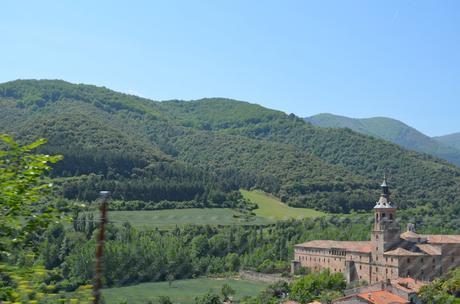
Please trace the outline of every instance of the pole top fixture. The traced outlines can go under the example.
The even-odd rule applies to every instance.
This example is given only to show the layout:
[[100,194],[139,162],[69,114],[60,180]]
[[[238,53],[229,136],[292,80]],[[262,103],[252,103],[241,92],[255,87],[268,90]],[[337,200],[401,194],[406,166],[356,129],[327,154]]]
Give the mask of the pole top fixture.
[[100,191],[100,193],[99,193],[102,198],[108,198],[106,197],[110,196],[110,191]]

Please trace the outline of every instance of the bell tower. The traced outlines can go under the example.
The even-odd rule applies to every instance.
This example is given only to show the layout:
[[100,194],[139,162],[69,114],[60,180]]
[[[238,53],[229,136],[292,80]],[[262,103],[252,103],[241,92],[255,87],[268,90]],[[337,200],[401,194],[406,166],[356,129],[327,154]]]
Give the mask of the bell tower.
[[371,239],[373,246],[373,251],[374,258],[378,260],[378,255],[383,257],[383,253],[400,241],[400,229],[399,224],[396,220],[396,206],[390,201],[390,193],[386,177],[385,175],[381,186],[382,192],[380,197],[374,208],[374,224]]

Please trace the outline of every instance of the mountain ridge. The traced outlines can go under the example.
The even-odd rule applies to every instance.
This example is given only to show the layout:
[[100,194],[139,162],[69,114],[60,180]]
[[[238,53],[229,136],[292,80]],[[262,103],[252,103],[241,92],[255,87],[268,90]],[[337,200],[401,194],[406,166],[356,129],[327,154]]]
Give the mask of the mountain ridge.
[[[191,101],[155,101],[115,92],[105,88],[55,81],[32,81],[0,83],[0,129],[24,140],[39,136],[51,137],[47,153],[65,153],[65,158],[56,175],[64,179],[64,194],[89,200],[99,187],[117,187],[116,191],[124,199],[198,201],[201,206],[228,206],[231,191],[241,188],[247,189],[258,188],[277,196],[292,206],[310,207],[331,212],[349,212],[353,210],[370,210],[378,193],[378,186],[384,171],[389,171],[394,197],[402,208],[416,208],[428,206],[446,214],[459,214],[460,170],[438,158],[406,150],[394,144],[345,129],[329,129],[312,126],[299,117],[253,104],[227,99],[206,99]],[[183,197],[173,196],[178,191],[184,193]],[[154,188],[157,184],[163,186],[165,190]],[[66,175],[73,179],[65,180]]]
[[316,126],[338,128],[349,128],[357,132],[390,141],[403,147],[409,149],[414,150],[418,152],[430,154],[444,159],[460,167],[460,150],[443,143],[441,139],[432,138],[420,132],[414,128],[396,119],[386,117],[354,118],[327,113],[321,113],[304,119]]
[[448,134],[446,135],[433,137],[433,139],[438,141],[444,144],[460,150],[460,132],[455,132],[457,133]]

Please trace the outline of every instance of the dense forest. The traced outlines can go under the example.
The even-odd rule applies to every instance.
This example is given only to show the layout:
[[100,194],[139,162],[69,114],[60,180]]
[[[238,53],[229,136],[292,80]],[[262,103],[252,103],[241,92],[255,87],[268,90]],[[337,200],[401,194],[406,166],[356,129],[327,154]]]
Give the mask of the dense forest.
[[66,155],[64,160],[56,165],[52,174],[61,186],[60,195],[70,199],[93,200],[99,188],[111,188],[118,199],[146,201],[150,205],[166,201],[176,202],[167,206],[191,205],[196,206],[235,206],[235,191],[241,188],[260,188],[277,196],[290,205],[311,207],[331,212],[349,212],[353,210],[368,210],[378,193],[378,184],[384,171],[388,172],[393,189],[394,200],[403,208],[427,206],[445,214],[460,214],[460,169],[434,157],[406,150],[396,145],[345,129],[325,129],[312,126],[300,118],[252,104],[226,99],[206,99],[188,102],[178,101],[157,102],[89,85],[76,85],[61,81],[41,81],[30,80],[9,82],[0,85],[0,129],[25,142],[41,137],[49,138],[49,143],[40,150],[45,153]]
[[[92,86],[71,84],[60,81],[18,81],[0,85],[0,129],[18,138],[26,146],[22,147],[6,136],[1,137],[9,146],[1,156],[3,174],[0,186],[2,204],[14,206],[0,221],[0,258],[1,274],[0,299],[17,298],[14,292],[38,266],[42,277],[33,290],[65,295],[67,291],[78,295],[94,278],[94,254],[98,220],[93,217],[93,203],[101,189],[111,189],[117,210],[220,207],[250,209],[257,208],[241,196],[239,189],[259,188],[273,194],[292,206],[306,206],[339,214],[310,219],[281,221],[264,226],[186,226],[168,230],[134,228],[128,223],[110,223],[106,229],[104,286],[117,286],[237,272],[246,269],[267,273],[278,272],[287,274],[294,244],[315,239],[368,240],[373,217],[364,211],[371,209],[378,194],[378,186],[382,173],[386,170],[394,187],[393,198],[401,208],[398,212],[402,227],[409,222],[415,223],[422,233],[459,233],[459,214],[460,169],[434,157],[405,150],[396,145],[347,130],[323,129],[311,126],[300,118],[246,103],[222,99],[208,99],[190,102],[174,101],[156,102]],[[269,287],[259,298],[247,299],[247,303],[266,303],[288,289],[294,299],[315,299],[328,294],[336,296],[345,288],[343,278],[325,273],[306,276],[291,286],[276,285]],[[452,290],[444,288],[448,278],[426,291],[426,296],[452,296]],[[308,289],[313,282],[323,282],[325,295]],[[35,143],[28,144],[39,137],[49,138]],[[78,207],[74,200],[90,203]],[[29,154],[37,148],[40,155]],[[13,185],[19,191],[10,191]]]

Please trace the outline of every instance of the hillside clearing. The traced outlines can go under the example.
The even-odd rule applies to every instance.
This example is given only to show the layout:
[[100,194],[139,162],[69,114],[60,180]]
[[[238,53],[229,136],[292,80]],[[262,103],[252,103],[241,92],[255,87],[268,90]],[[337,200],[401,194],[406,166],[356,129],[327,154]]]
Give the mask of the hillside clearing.
[[174,281],[170,288],[167,282],[145,283],[132,286],[111,288],[103,290],[103,297],[107,303],[120,303],[125,300],[127,304],[142,304],[150,302],[157,303],[160,296],[169,296],[173,303],[195,303],[195,297],[200,296],[210,291],[219,294],[223,284],[228,284],[236,291],[235,298],[237,300],[247,296],[255,296],[268,285],[264,283],[235,279],[223,279],[199,278],[198,279],[182,280]]
[[262,217],[267,218],[273,220],[280,220],[292,218],[298,219],[303,218],[323,216],[325,213],[313,209],[307,208],[294,208],[287,205],[283,203],[277,198],[262,191],[258,190],[249,191],[245,190],[239,190],[245,198],[258,205],[258,209],[255,210],[256,215]]

